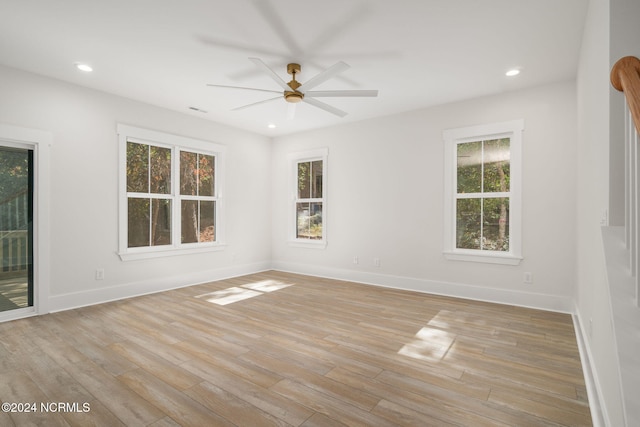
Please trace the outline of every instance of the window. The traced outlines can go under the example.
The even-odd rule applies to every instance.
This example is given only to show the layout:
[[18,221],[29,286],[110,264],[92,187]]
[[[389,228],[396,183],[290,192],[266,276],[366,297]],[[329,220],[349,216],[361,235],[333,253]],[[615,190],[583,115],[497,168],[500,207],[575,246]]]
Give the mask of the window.
[[293,206],[292,205],[293,220],[290,226],[290,239],[294,244],[312,247],[326,247],[326,205],[325,192],[326,174],[327,148],[305,152],[295,153],[290,156],[292,176]]
[[181,210],[181,244],[193,243],[215,242],[215,207],[216,203],[215,190],[215,156],[194,152],[180,151],[180,188]]
[[521,259],[521,183],[521,135],[523,128],[523,120],[448,130],[444,132],[446,158],[445,177],[445,256],[449,259],[509,264],[518,264]]
[[121,187],[119,254],[123,260],[136,259],[221,249],[223,245],[221,215],[222,174],[224,147],[217,144],[123,125],[119,124]]

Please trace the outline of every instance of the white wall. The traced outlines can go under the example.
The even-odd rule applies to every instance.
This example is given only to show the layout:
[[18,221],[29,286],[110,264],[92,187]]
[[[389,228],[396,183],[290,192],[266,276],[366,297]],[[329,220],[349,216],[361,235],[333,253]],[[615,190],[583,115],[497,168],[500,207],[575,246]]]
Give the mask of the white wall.
[[[271,144],[268,138],[222,126],[201,119],[7,68],[0,68],[0,121],[7,124],[50,131],[54,140],[51,152],[51,203],[49,212],[51,224],[51,309],[55,310],[117,298],[269,268],[271,253],[269,161]],[[116,254],[118,246],[117,141],[116,126],[118,122],[227,145],[227,248],[222,252],[139,261],[122,262]],[[105,281],[95,281],[95,268],[105,268]]]
[[576,295],[577,311],[590,352],[591,361],[603,404],[604,418],[614,426],[624,426],[624,419],[620,389],[620,377],[611,320],[611,305],[607,284],[601,233],[601,221],[603,212],[609,207],[609,131],[610,127],[609,112],[610,103],[609,64],[609,0],[591,0],[586,21],[577,79],[578,101],[578,215],[577,219],[578,229],[577,290]]
[[[575,85],[571,82],[493,96],[336,127],[276,138],[273,149],[273,265],[278,268],[391,286],[568,311],[574,309],[570,303],[575,281],[576,101]],[[524,118],[523,151],[523,261],[518,267],[444,260],[443,254],[443,148],[442,133],[444,129],[511,120]],[[327,218],[328,244],[325,250],[290,247],[287,242],[289,195],[287,153],[328,146]],[[524,285],[523,272],[533,272],[534,284]],[[381,266],[377,269],[373,264],[373,258],[380,258]],[[352,264],[354,255],[359,257],[359,265]]]

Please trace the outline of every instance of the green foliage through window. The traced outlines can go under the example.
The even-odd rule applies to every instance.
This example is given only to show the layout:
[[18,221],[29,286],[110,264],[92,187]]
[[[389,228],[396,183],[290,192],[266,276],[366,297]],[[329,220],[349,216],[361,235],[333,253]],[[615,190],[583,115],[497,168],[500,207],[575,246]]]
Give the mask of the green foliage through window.
[[323,238],[323,223],[322,210],[323,206],[322,202],[323,194],[323,160],[299,162],[297,165],[297,190],[296,217],[296,238],[301,239],[319,240]]
[[[126,184],[128,197],[127,212],[128,241],[127,248],[172,245],[172,211],[178,209],[174,214],[179,216],[179,222],[181,230],[180,243],[215,242],[215,156],[206,154],[186,151],[179,151],[179,177],[172,177],[172,149],[153,145],[127,141],[126,152]],[[172,188],[172,179],[179,178],[179,200],[175,201],[176,197]]]
[[456,247],[463,249],[498,251],[509,251],[510,138],[505,138],[490,140],[476,141],[457,144],[457,166],[456,235]]

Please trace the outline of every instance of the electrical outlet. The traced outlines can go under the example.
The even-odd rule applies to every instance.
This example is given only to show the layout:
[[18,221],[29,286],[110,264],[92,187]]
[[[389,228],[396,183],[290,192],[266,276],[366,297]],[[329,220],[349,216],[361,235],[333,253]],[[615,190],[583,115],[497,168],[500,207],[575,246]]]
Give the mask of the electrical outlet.
[[358,256],[354,256],[353,259],[353,264],[359,264],[359,260]]
[[373,261],[375,267],[380,267],[380,259],[378,258],[374,258]]
[[525,272],[524,275],[524,283],[528,284],[532,284],[533,282],[533,273],[529,272]]
[[105,274],[104,269],[100,268],[98,269],[96,269],[95,275],[95,279],[98,280],[104,280]]
[[603,209],[601,212],[600,226],[608,226],[609,224],[609,220],[608,209]]

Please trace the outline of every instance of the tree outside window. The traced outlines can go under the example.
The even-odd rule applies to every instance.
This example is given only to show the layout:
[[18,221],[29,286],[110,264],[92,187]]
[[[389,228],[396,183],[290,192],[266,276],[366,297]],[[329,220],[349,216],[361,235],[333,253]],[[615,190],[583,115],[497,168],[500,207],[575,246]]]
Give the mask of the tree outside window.
[[323,160],[299,162],[297,169],[297,191],[296,214],[296,238],[301,239],[311,239],[315,240],[323,238],[322,198],[323,198]]
[[448,260],[468,261],[516,265],[522,260],[522,186],[521,182],[522,166],[522,132],[524,128],[524,120],[509,121],[447,130],[443,132],[446,153],[444,189],[444,255]]
[[509,252],[509,213],[510,171],[510,138],[492,139],[457,144],[457,189],[456,212],[456,248],[501,251]]
[[216,203],[215,196],[215,156],[195,152],[179,151],[179,200],[174,199],[172,187],[172,156],[173,150],[169,148],[128,141],[126,154],[127,210],[128,248],[173,245],[173,230],[172,215],[174,202],[179,205],[180,229],[180,244],[192,243],[215,242]]
[[122,124],[118,124],[119,156],[119,193],[118,216],[119,220],[118,255],[124,261],[224,250],[224,208],[225,202],[221,195],[224,191],[225,145]]
[[171,233],[171,149],[128,141],[127,146],[127,175],[128,211],[128,247],[139,247],[168,245],[172,244]]
[[215,242],[215,156],[183,151],[180,154],[180,184],[181,206],[181,243]]
[[290,168],[289,182],[291,193],[290,215],[288,219],[288,234],[289,244],[293,246],[320,249],[325,248],[327,243],[327,201],[326,197],[328,148],[319,148],[311,150],[289,153],[288,157]]

